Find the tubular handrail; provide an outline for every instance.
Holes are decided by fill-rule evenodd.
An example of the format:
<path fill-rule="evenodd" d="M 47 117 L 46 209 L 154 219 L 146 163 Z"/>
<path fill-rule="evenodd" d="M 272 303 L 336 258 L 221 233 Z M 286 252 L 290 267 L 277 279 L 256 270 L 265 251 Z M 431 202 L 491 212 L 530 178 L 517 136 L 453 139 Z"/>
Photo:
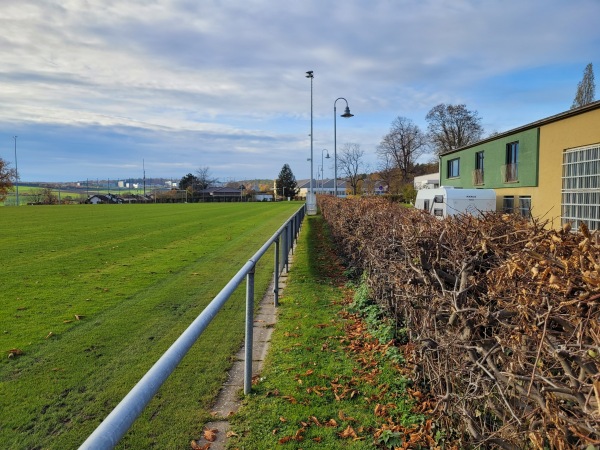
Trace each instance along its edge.
<path fill-rule="evenodd" d="M 284 239 L 282 266 L 288 267 L 288 256 L 305 215 L 306 205 L 298 209 L 243 266 L 151 368 L 146 373 L 78 449 L 94 450 L 113 449 L 138 417 L 146 406 L 220 310 L 244 279 L 247 278 L 246 302 L 245 365 L 244 382 L 244 393 L 249 394 L 251 389 L 252 367 L 252 336 L 254 305 L 254 273 L 256 264 L 274 242 L 276 245 L 275 252 L 274 283 L 275 305 L 277 305 L 278 281 L 281 270 L 279 263 L 280 237 Z"/>

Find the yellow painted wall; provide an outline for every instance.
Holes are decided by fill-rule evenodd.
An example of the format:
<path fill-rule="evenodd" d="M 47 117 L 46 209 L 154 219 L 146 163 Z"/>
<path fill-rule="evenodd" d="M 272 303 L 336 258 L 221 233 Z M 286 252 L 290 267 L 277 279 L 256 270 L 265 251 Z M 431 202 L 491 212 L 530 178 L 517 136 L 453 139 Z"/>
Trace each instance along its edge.
<path fill-rule="evenodd" d="M 545 216 L 549 219 L 553 219 L 551 226 L 555 228 L 560 227 L 562 176 L 562 159 L 564 150 L 596 144 L 600 143 L 600 108 L 592 111 L 544 125 L 540 129 L 539 166 L 539 183 L 537 188 L 530 188 L 531 194 L 524 193 L 521 195 L 531 195 L 533 214 L 537 216 Z M 497 195 L 518 195 L 517 189 L 502 194 L 497 189 Z"/>

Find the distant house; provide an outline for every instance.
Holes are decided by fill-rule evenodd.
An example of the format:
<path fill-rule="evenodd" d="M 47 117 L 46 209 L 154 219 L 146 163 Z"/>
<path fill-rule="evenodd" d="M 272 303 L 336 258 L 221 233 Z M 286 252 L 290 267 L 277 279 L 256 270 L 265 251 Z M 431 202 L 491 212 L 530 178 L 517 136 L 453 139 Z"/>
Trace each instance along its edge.
<path fill-rule="evenodd" d="M 313 190 L 315 194 L 334 195 L 334 179 L 326 179 L 324 180 L 313 180 Z M 299 191 L 298 197 L 305 199 L 307 194 L 310 189 L 310 179 L 302 180 L 297 182 Z M 342 179 L 337 179 L 337 189 L 338 197 L 342 198 L 346 198 L 346 181 Z"/>
<path fill-rule="evenodd" d="M 124 200 L 120 197 L 112 194 L 96 194 L 89 196 L 85 203 L 88 204 L 122 204 Z"/>
<path fill-rule="evenodd" d="M 440 174 L 438 171 L 437 173 L 427 174 L 414 177 L 414 187 L 416 190 L 425 189 L 434 189 L 440 187 Z"/>
<path fill-rule="evenodd" d="M 253 200 L 258 202 L 267 201 L 273 201 L 273 194 L 263 193 L 258 193 L 253 195 Z"/>
<path fill-rule="evenodd" d="M 199 198 L 200 201 L 211 202 L 236 202 L 245 200 L 242 189 L 238 188 L 222 187 L 210 187 L 200 191 L 195 194 L 195 197 Z"/>
<path fill-rule="evenodd" d="M 127 194 L 123 196 L 122 201 L 124 203 L 148 203 L 153 201 L 153 199 L 151 195 L 143 195 L 131 194 Z"/>

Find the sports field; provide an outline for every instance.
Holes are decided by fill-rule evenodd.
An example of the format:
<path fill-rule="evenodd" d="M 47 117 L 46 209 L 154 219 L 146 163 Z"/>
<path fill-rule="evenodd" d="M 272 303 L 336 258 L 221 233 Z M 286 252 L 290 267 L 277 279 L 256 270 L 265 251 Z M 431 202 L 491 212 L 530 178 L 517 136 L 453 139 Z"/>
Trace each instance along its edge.
<path fill-rule="evenodd" d="M 51 206 L 0 208 L 0 255 L 2 262 L 0 273 L 0 448 L 15 449 L 76 449 L 257 249 L 302 205 L 297 203 L 248 203 Z M 200 436 L 210 400 L 223 381 L 226 369 L 243 338 L 244 286 L 233 296 L 129 432 L 118 448 L 189 448 L 189 441 Z M 264 292 L 272 275 L 272 252 L 268 252 L 257 268 L 256 280 L 257 297 Z"/>

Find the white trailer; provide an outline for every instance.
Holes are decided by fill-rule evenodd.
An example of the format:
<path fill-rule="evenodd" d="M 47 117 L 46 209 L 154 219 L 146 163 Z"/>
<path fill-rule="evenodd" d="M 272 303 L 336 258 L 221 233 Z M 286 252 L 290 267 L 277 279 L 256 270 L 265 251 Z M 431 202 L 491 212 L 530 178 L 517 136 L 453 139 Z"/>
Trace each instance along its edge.
<path fill-rule="evenodd" d="M 442 218 L 453 215 L 462 214 L 470 214 L 477 215 L 481 212 L 496 210 L 496 195 L 494 189 L 467 189 L 443 186 L 435 189 L 422 189 L 418 191 L 415 203 L 415 208 L 425 210 L 437 217 Z"/>

